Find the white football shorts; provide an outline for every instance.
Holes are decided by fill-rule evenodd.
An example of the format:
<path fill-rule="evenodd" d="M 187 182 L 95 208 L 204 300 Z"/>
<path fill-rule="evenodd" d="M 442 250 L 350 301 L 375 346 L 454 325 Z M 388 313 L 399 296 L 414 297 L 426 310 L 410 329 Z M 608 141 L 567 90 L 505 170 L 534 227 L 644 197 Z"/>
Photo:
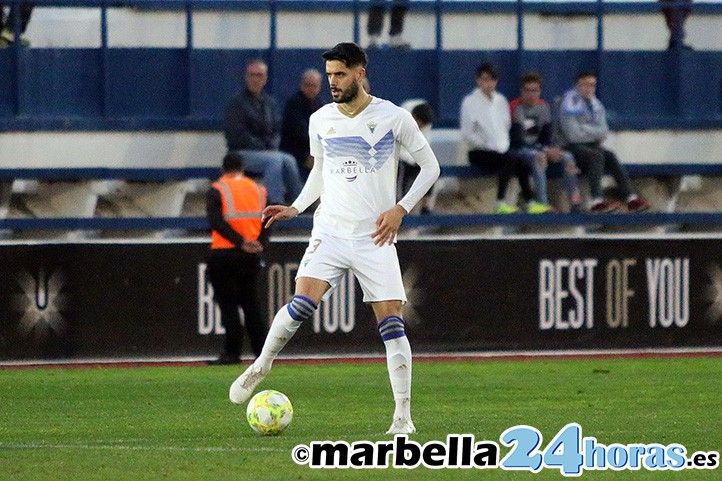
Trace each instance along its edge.
<path fill-rule="evenodd" d="M 364 294 L 363 301 L 368 302 L 399 300 L 406 304 L 405 291 L 395 245 L 375 245 L 372 239 L 364 240 L 349 240 L 322 234 L 313 236 L 297 270 L 296 278 L 309 277 L 323 280 L 329 283 L 331 287 L 324 296 L 326 300 L 339 284 L 348 270 L 352 271 L 358 280 Z"/>

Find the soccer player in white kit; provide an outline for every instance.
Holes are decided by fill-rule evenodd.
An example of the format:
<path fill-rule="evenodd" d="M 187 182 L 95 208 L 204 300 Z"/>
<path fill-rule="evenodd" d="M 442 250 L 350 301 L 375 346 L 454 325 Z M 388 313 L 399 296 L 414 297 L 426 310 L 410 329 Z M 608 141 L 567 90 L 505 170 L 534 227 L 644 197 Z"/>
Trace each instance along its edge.
<path fill-rule="evenodd" d="M 311 115 L 309 127 L 310 148 L 314 159 L 314 166 L 301 193 L 291 206 L 271 205 L 263 211 L 266 228 L 276 221 L 294 218 L 320 198 L 320 204 L 316 209 L 310 242 L 297 272 L 295 295 L 275 316 L 260 356 L 231 386 L 229 394 L 231 401 L 239 404 L 246 401 L 270 370 L 274 359 L 303 322 L 312 317 L 319 303 L 338 285 L 346 271 L 351 270 L 358 279 L 364 294 L 364 301 L 372 306 L 386 351 L 388 370 L 395 403 L 392 425 L 386 434 L 408 434 L 416 432 L 410 412 L 412 358 L 410 345 L 405 333 L 401 309 L 406 300 L 395 244 L 396 235 L 403 218 L 433 185 L 439 174 L 439 163 L 410 113 L 392 103 L 369 95 L 362 87 L 367 59 L 365 52 L 355 43 L 341 43 L 323 54 L 333 101 Z M 422 170 L 407 194 L 396 203 L 396 178 L 400 145 L 405 147 Z"/>

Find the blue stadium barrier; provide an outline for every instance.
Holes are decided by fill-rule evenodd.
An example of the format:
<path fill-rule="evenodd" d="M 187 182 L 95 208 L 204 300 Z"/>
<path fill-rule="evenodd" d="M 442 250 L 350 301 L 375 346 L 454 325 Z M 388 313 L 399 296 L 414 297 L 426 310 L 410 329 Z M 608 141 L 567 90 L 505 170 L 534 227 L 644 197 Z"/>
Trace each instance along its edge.
<path fill-rule="evenodd" d="M 150 9 L 182 9 L 187 13 L 185 48 L 109 48 L 106 9 L 117 6 L 104 0 L 37 0 L 37 6 L 88 6 L 101 8 L 101 48 L 25 48 L 14 46 L 0 50 L 0 102 L 0 130 L 219 130 L 222 126 L 221 116 L 228 98 L 236 93 L 245 63 L 251 58 L 261 56 L 271 65 L 269 89 L 281 102 L 297 89 L 297 78 L 306 66 L 319 64 L 320 49 L 278 49 L 276 43 L 276 14 L 283 11 L 352 11 L 355 16 L 353 38 L 359 39 L 358 13 L 368 6 L 362 1 L 235 0 L 127 0 L 121 4 Z M 415 11 L 433 11 L 437 17 L 437 49 L 400 52 L 387 50 L 372 51 L 369 71 L 377 95 L 399 103 L 409 98 L 422 97 L 428 99 L 437 112 L 436 126 L 456 127 L 461 98 L 473 87 L 473 66 L 484 60 L 498 63 L 506 79 L 516 79 L 520 71 L 538 69 L 545 78 L 545 95 L 549 98 L 560 94 L 573 83 L 573 73 L 584 68 L 599 72 L 600 94 L 608 108 L 612 129 L 699 129 L 722 128 L 722 60 L 722 51 L 606 51 L 602 43 L 605 14 L 657 11 L 659 2 L 610 2 L 456 1 L 440 0 L 414 2 Z M 206 10 L 268 10 L 271 15 L 268 50 L 228 50 L 196 49 L 193 45 L 193 11 Z M 444 51 L 440 41 L 443 14 L 464 12 L 517 13 L 517 50 L 483 51 Z M 524 13 L 537 13 L 595 15 L 599 24 L 596 50 L 532 51 L 524 49 Z M 697 13 L 722 13 L 722 2 L 690 4 Z M 502 83 L 499 90 L 509 97 L 517 95 L 516 81 Z M 5 1 L 16 8 L 20 0 Z"/>
<path fill-rule="evenodd" d="M 694 225 L 699 226 L 722 225 L 722 213 L 658 213 L 651 212 L 630 214 L 504 214 L 484 214 L 452 215 L 438 214 L 405 216 L 402 228 L 431 226 L 442 227 L 487 226 L 523 226 L 527 225 L 544 226 L 603 226 L 647 226 L 670 225 Z M 207 220 L 203 217 L 180 217 L 176 218 L 159 217 L 153 218 L 26 218 L 0 219 L 0 230 L 91 230 L 209 230 Z M 276 223 L 274 229 L 282 230 L 291 229 L 311 229 L 313 218 L 309 215 L 303 215 L 294 219 Z"/>
<path fill-rule="evenodd" d="M 0 229 L 5 229 L 21 231 L 26 230 L 69 230 L 73 231 L 80 230 L 163 230 L 168 229 L 191 230 L 208 230 L 209 226 L 205 217 L 136 217 L 132 218 L 22 218 L 0 219 Z"/>
<path fill-rule="evenodd" d="M 217 179 L 220 174 L 220 169 L 211 167 L 179 167 L 175 168 L 0 168 L 0 180 L 13 180 L 17 179 L 53 181 L 94 180 L 160 181 L 167 181 L 191 179 L 195 178 L 204 179 Z M 674 164 L 624 164 L 629 174 L 634 177 L 683 176 L 691 175 L 714 176 L 722 176 L 722 163 L 716 164 L 704 164 L 676 163 Z M 440 176 L 445 177 L 471 177 L 494 176 L 498 173 L 495 169 L 470 165 L 466 166 L 442 166 Z M 554 177 L 562 177 L 561 164 L 550 164 L 547 176 Z"/>
<path fill-rule="evenodd" d="M 192 167 L 180 167 L 178 168 L 42 168 L 0 168 L 0 180 L 28 179 L 48 181 L 100 180 L 156 181 L 163 181 L 182 180 L 194 178 L 201 178 L 214 179 L 220 176 L 220 168 Z"/>
<path fill-rule="evenodd" d="M 677 163 L 673 164 L 623 164 L 630 176 L 635 177 L 691 176 L 689 175 L 715 176 L 722 176 L 722 163 L 716 164 L 704 164 Z M 494 176 L 497 174 L 497 170 L 492 168 L 487 168 L 470 165 L 468 166 L 447 166 L 441 167 L 441 176 L 467 177 Z M 551 164 L 548 168 L 547 175 L 550 177 L 562 177 L 562 168 L 560 164 Z"/>
<path fill-rule="evenodd" d="M 592 226 L 596 225 L 613 226 L 641 226 L 678 224 L 689 225 L 722 225 L 722 213 L 662 213 L 649 212 L 645 213 L 597 214 L 558 213 L 546 214 L 488 214 L 442 215 L 437 214 L 423 215 L 411 215 L 404 218 L 403 227 L 437 226 L 442 227 L 477 226 L 521 226 L 525 225 L 546 226 L 554 225 L 565 226 Z"/>

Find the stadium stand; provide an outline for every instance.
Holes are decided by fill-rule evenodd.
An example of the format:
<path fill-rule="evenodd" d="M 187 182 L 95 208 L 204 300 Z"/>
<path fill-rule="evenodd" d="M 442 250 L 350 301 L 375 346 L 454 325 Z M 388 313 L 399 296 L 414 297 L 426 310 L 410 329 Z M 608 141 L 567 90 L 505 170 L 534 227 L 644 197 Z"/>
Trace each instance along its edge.
<path fill-rule="evenodd" d="M 666 33 L 656 2 L 441 2 L 420 2 L 409 15 L 406 28 L 413 50 L 381 49 L 372 53 L 373 93 L 398 103 L 413 96 L 429 99 L 438 114 L 431 140 L 448 180 L 438 210 L 450 217 L 409 220 L 408 225 L 431 223 L 450 229 L 456 224 L 487 225 L 499 233 L 501 223 L 517 233 L 526 222 L 557 230 L 559 225 L 585 225 L 589 228 L 636 222 L 635 228 L 675 230 L 720 225 L 722 179 L 722 39 L 718 33 L 722 2 L 696 2 L 687 28 L 694 51 L 666 51 Z M 302 69 L 317 64 L 320 50 L 338 41 L 337 32 L 346 30 L 364 45 L 363 14 L 352 1 L 264 1 L 187 3 L 132 0 L 124 7 L 99 8 L 94 0 L 75 0 L 72 4 L 51 0 L 38 6 L 26 35 L 33 48 L 0 48 L 0 68 L 13 74 L 0 78 L 0 234 L 7 237 L 123 234 L 126 229 L 140 229 L 152 236 L 172 236 L 203 229 L 202 194 L 217 171 L 214 165 L 222 155 L 221 114 L 227 98 L 237 90 L 246 60 L 261 54 L 271 66 L 270 89 L 281 100 L 293 92 Z M 492 178 L 487 173 L 468 166 L 456 131 L 459 102 L 473 86 L 459 69 L 471 70 L 481 60 L 497 61 L 506 75 L 499 89 L 511 98 L 519 88 L 513 80 L 524 69 L 535 68 L 545 76 L 545 93 L 556 96 L 568 88 L 577 69 L 592 68 L 599 72 L 600 94 L 608 106 L 614 147 L 658 213 L 628 217 L 549 216 L 544 219 L 519 216 L 512 220 L 474 214 L 490 212 Z M 561 191 L 553 181 L 550 194 Z M 303 227 L 304 219 L 290 226 Z"/>

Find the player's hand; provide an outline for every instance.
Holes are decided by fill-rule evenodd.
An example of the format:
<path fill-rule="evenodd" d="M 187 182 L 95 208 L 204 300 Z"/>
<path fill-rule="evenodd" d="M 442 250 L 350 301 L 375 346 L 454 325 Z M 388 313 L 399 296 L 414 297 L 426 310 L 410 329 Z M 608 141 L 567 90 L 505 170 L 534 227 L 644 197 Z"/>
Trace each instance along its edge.
<path fill-rule="evenodd" d="M 386 243 L 390 246 L 393 242 L 397 233 L 403 218 L 407 213 L 404 208 L 397 204 L 391 209 L 381 214 L 376 222 L 377 229 L 371 236 L 374 240 L 375 245 L 380 246 Z"/>
<path fill-rule="evenodd" d="M 265 208 L 262 213 L 262 222 L 266 228 L 270 227 L 275 221 L 286 220 L 296 217 L 299 213 L 297 209 L 294 207 L 279 205 L 270 205 Z"/>
<path fill-rule="evenodd" d="M 245 252 L 253 254 L 261 253 L 264 250 L 262 245 L 259 241 L 255 240 L 252 241 L 248 240 L 244 240 L 243 244 L 241 245 L 241 249 Z"/>

